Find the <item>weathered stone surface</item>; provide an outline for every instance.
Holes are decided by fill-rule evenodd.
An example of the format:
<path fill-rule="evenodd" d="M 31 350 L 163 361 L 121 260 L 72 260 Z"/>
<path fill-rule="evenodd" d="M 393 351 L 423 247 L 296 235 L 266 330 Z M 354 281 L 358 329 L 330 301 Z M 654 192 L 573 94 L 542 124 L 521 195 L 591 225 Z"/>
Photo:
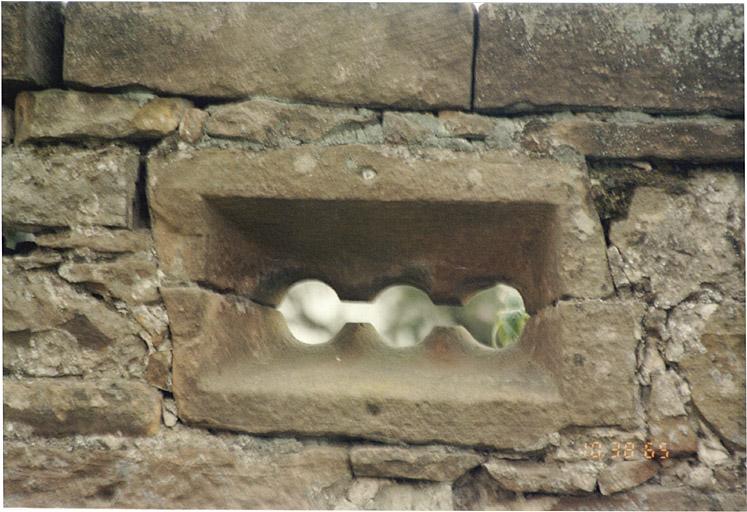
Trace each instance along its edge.
<path fill-rule="evenodd" d="M 101 374 L 116 376 L 141 375 L 144 369 L 146 346 L 138 336 L 140 326 L 122 315 L 109 309 L 104 303 L 78 291 L 54 273 L 41 271 L 23 272 L 15 266 L 13 258 L 3 257 L 3 370 L 9 374 L 44 377 Z"/>
<path fill-rule="evenodd" d="M 153 435 L 158 431 L 161 417 L 161 395 L 156 389 L 137 381 L 115 380 L 39 379 L 25 381 L 4 377 L 3 410 L 6 432 L 9 428 L 8 423 L 29 426 L 34 434 L 49 436 L 57 436 L 69 434 L 95 434 L 118 433 L 125 435 Z"/>
<path fill-rule="evenodd" d="M 437 484 L 420 483 L 416 484 L 390 483 L 379 486 L 373 499 L 363 505 L 363 509 L 378 510 L 453 510 L 451 486 L 447 483 Z"/>
<path fill-rule="evenodd" d="M 207 111 L 195 108 L 186 109 L 179 126 L 179 137 L 183 140 L 193 144 L 198 142 L 203 137 L 204 131 L 204 125 L 209 115 Z"/>
<path fill-rule="evenodd" d="M 58 272 L 62 278 L 72 283 L 81 283 L 91 290 L 104 296 L 122 300 L 130 305 L 150 303 L 160 300 L 158 289 L 160 283 L 157 273 L 157 264 L 145 255 L 125 255 L 113 260 L 88 263 L 71 261 L 61 265 Z"/>
<path fill-rule="evenodd" d="M 697 448 L 698 460 L 709 467 L 715 467 L 727 463 L 730 457 L 728 452 L 715 434 L 711 433 L 707 427 L 702 429 L 703 433 L 703 437 L 697 440 Z"/>
<path fill-rule="evenodd" d="M 548 109 L 560 107 L 600 107 L 682 112 L 704 111 L 743 112 L 743 7 L 736 5 L 553 5 L 484 4 L 480 8 L 480 26 L 476 65 L 475 104 L 478 109 Z"/>
<path fill-rule="evenodd" d="M 384 112 L 382 124 L 384 139 L 386 143 L 424 146 L 451 149 L 457 151 L 476 151 L 486 149 L 519 149 L 517 137 L 523 125 L 522 121 L 503 118 L 499 119 L 460 112 L 446 111 L 439 113 L 438 117 L 431 114 L 408 112 Z M 481 144 L 471 144 L 476 140 Z"/>
<path fill-rule="evenodd" d="M 451 136 L 473 140 L 485 140 L 494 132 L 496 124 L 505 121 L 505 118 L 499 119 L 457 111 L 442 111 L 438 113 L 438 119 L 442 122 L 445 129 Z"/>
<path fill-rule="evenodd" d="M 548 340 L 537 355 L 553 373 L 572 415 L 574 425 L 598 426 L 615 425 L 631 428 L 637 425 L 638 419 L 637 410 L 638 392 L 636 384 L 636 362 L 635 349 L 641 337 L 640 321 L 643 311 L 642 305 L 632 302 L 604 302 L 598 301 L 570 302 L 560 301 L 555 308 L 547 308 L 538 314 L 539 331 L 538 338 Z"/>
<path fill-rule="evenodd" d="M 278 310 L 233 296 L 225 296 L 193 288 L 162 288 L 171 323 L 174 351 L 173 386 L 181 420 L 189 424 L 258 433 L 291 432 L 320 436 L 332 434 L 386 441 L 401 440 L 419 443 L 438 441 L 463 445 L 488 445 L 520 451 L 538 449 L 547 444 L 554 433 L 568 425 L 610 425 L 633 426 L 636 420 L 635 349 L 640 316 L 637 305 L 599 302 L 561 303 L 530 318 L 520 343 L 502 351 L 493 351 L 477 344 L 460 328 L 437 328 L 420 344 L 406 350 L 389 348 L 370 325 L 349 324 L 329 343 L 312 347 L 300 343 L 291 336 Z"/>
<path fill-rule="evenodd" d="M 448 481 L 454 480 L 470 469 L 479 465 L 483 460 L 482 456 L 474 452 L 437 446 L 403 448 L 397 447 L 371 446 L 353 447 L 350 454 L 353 473 L 358 476 L 413 479 L 417 480 Z"/>
<path fill-rule="evenodd" d="M 2 145 L 8 144 L 12 142 L 14 137 L 14 114 L 12 109 L 3 105 L 2 108 Z"/>
<path fill-rule="evenodd" d="M 443 125 L 436 117 L 431 114 L 427 114 L 408 112 L 385 112 L 383 116 L 383 128 L 385 141 L 388 143 L 399 144 L 429 144 L 434 145 L 438 138 L 444 138 L 450 136 Z"/>
<path fill-rule="evenodd" d="M 355 142 L 355 132 L 371 127 L 379 128 L 378 113 L 369 110 L 282 103 L 266 99 L 254 99 L 239 103 L 218 105 L 208 108 L 209 116 L 205 124 L 205 130 L 210 136 L 242 139 L 259 144 L 272 147 L 314 142 L 321 142 L 331 137 L 344 138 L 347 131 L 349 138 L 348 142 Z"/>
<path fill-rule="evenodd" d="M 487 445 L 518 450 L 534 449 L 547 443 L 547 435 L 562 427 L 567 409 L 545 371 L 525 359 L 532 349 L 493 351 L 478 344 L 461 329 L 436 329 L 422 344 L 396 351 L 384 344 L 373 328 L 365 324 L 349 324 L 332 342 L 312 347 L 298 342 L 291 335 L 279 311 L 233 296 L 225 296 L 193 288 L 162 288 L 171 323 L 174 350 L 173 386 L 181 420 L 188 424 L 258 433 L 295 432 L 317 436 L 337 435 L 386 441 L 402 440 L 419 443 L 439 441 L 464 445 Z M 553 340 L 563 347 L 569 341 Z M 532 334 L 525 339 L 532 346 Z"/>
<path fill-rule="evenodd" d="M 168 329 L 168 316 L 163 304 L 157 304 L 153 305 L 137 305 L 131 309 L 132 316 L 140 325 L 143 329 L 139 335 L 151 346 L 157 350 L 167 339 Z"/>
<path fill-rule="evenodd" d="M 686 413 L 684 405 L 689 399 L 689 393 L 684 392 L 686 385 L 675 371 L 667 371 L 653 375 L 651 382 L 651 389 L 648 406 L 649 415 L 655 419 L 660 419 L 665 417 L 684 416 Z"/>
<path fill-rule="evenodd" d="M 553 506 L 558 500 L 558 496 L 544 494 L 528 494 L 516 493 L 502 489 L 483 467 L 462 477 L 453 484 L 454 504 L 454 510 L 551 510 Z"/>
<path fill-rule="evenodd" d="M 132 222 L 132 213 L 139 162 L 139 155 L 136 149 L 128 147 L 109 146 L 97 149 L 85 149 L 62 146 L 40 148 L 22 147 L 6 148 L 3 153 L 2 166 L 2 177 L 3 221 L 5 225 L 43 226 L 100 225 L 119 227 L 129 227 Z"/>
<path fill-rule="evenodd" d="M 574 494 L 592 492 L 596 485 L 596 477 L 599 470 L 597 465 L 590 462 L 568 463 L 542 463 L 527 461 L 510 461 L 494 459 L 484 464 L 484 466 L 488 473 L 498 484 L 503 489 L 515 492 L 523 492 L 561 494 Z"/>
<path fill-rule="evenodd" d="M 651 436 L 654 445 L 657 449 L 661 443 L 666 443 L 666 447 L 671 456 L 689 455 L 695 453 L 698 449 L 698 439 L 696 429 L 690 424 L 690 420 L 685 417 L 668 417 L 655 420 L 650 420 L 649 425 Z"/>
<path fill-rule="evenodd" d="M 423 4 L 419 5 L 247 4 L 223 4 L 218 7 L 198 4 L 135 4 L 100 5 L 92 4 L 71 4 L 66 10 L 64 80 L 96 87 L 113 87 L 136 84 L 155 90 L 190 96 L 239 97 L 262 95 L 301 100 L 362 105 L 393 105 L 412 108 L 470 106 L 473 15 L 471 5 Z"/>
<path fill-rule="evenodd" d="M 740 447 L 745 447 L 745 305 L 741 303 L 724 303 L 718 307 L 708 319 L 708 323 L 700 336 L 699 342 L 701 349 L 688 352 L 680 360 L 680 367 L 691 388 L 693 402 L 709 423 L 728 441 Z"/>
<path fill-rule="evenodd" d="M 569 145 L 585 156 L 597 159 L 647 159 L 698 162 L 744 161 L 744 123 L 740 120 L 731 120 L 707 116 L 666 119 L 655 118 L 642 114 L 625 113 L 606 115 L 561 115 L 530 120 L 525 126 L 520 137 L 523 145 L 529 149 L 547 152 L 560 145 Z"/>
<path fill-rule="evenodd" d="M 600 492 L 604 495 L 608 495 L 630 489 L 639 485 L 654 477 L 658 470 L 658 466 L 654 461 L 645 460 L 643 461 L 622 461 L 616 462 L 606 467 L 599 472 L 598 479 Z"/>
<path fill-rule="evenodd" d="M 59 249 L 72 249 L 87 248 L 97 252 L 110 253 L 120 253 L 139 252 L 149 250 L 153 245 L 151 234 L 149 230 L 113 230 L 98 226 L 73 226 L 71 229 L 53 233 L 44 233 L 36 235 L 34 241 L 38 246 Z"/>
<path fill-rule="evenodd" d="M 601 225 L 589 202 L 586 170 L 580 164 L 537 159 L 493 150 L 479 155 L 426 148 L 418 152 L 362 145 L 320 147 L 306 146 L 264 152 L 210 148 L 150 154 L 148 167 L 149 199 L 157 248 L 163 271 L 172 279 L 204 282 L 220 289 L 240 291 L 264 303 L 275 304 L 293 282 L 312 275 L 329 283 L 343 300 L 370 300 L 384 284 L 404 280 L 427 291 L 435 303 L 458 303 L 485 282 L 509 279 L 521 292 L 530 314 L 562 295 L 572 297 L 600 297 L 612 292 Z M 448 206 L 450 215 L 434 225 L 433 220 Z M 288 240 L 292 246 L 278 246 L 276 240 Z M 525 221 L 518 223 L 508 220 L 519 214 Z M 347 265 L 337 264 L 343 252 Z M 379 202 L 387 202 L 387 208 L 377 208 Z M 422 233 L 415 242 L 412 233 Z M 334 258 L 328 251 L 336 246 Z"/>
<path fill-rule="evenodd" d="M 576 430 L 564 431 L 553 444 L 556 448 L 545 455 L 545 462 L 557 461 L 562 462 L 594 461 L 598 460 L 605 462 L 614 460 L 615 450 L 617 446 L 624 448 L 627 443 L 631 443 L 635 447 L 641 447 L 648 437 L 644 427 L 631 431 L 613 427 L 595 427 Z M 640 454 L 639 450 L 635 450 L 633 456 L 637 458 Z"/>
<path fill-rule="evenodd" d="M 167 391 L 171 391 L 171 376 L 170 371 L 171 361 L 170 352 L 155 352 L 149 355 L 147 365 L 144 374 L 145 379 L 151 384 L 159 388 Z"/>
<path fill-rule="evenodd" d="M 256 448 L 202 433 L 185 436 L 170 436 L 170 429 L 153 438 L 137 439 L 137 448 L 127 445 L 119 449 L 106 450 L 99 447 L 80 447 L 71 452 L 66 441 L 51 440 L 45 444 L 30 445 L 25 442 L 4 442 L 4 496 L 6 505 L 22 507 L 165 508 L 296 509 L 317 509 L 328 508 L 323 489 L 350 478 L 346 449 L 323 446 L 287 448 L 269 446 Z"/>
<path fill-rule="evenodd" d="M 330 504 L 337 510 L 454 510 L 451 486 L 447 483 L 424 483 L 394 482 L 390 480 L 370 478 L 358 478 L 353 480 L 341 499 L 330 499 Z"/>
<path fill-rule="evenodd" d="M 54 85 L 60 81 L 62 64 L 62 22 L 60 2 L 3 2 L 2 9 L 2 76 L 4 96 L 11 98 L 20 88 L 30 88 Z"/>
<path fill-rule="evenodd" d="M 743 237 L 741 230 L 744 214 L 744 193 L 743 180 L 739 175 L 729 172 L 693 171 L 689 179 L 679 181 L 679 190 L 666 190 L 650 187 L 639 187 L 634 193 L 627 218 L 612 223 L 609 238 L 619 250 L 624 263 L 622 271 L 630 283 L 653 294 L 655 305 L 664 308 L 671 308 L 699 290 L 705 282 L 725 295 L 744 299 L 744 272 L 743 261 L 736 240 Z"/>
<path fill-rule="evenodd" d="M 563 497 L 553 506 L 553 510 L 639 510 L 643 511 L 652 510 L 718 510 L 718 501 L 707 493 L 692 489 L 686 486 L 664 487 L 657 485 L 643 485 L 628 492 L 605 496 L 585 497 Z"/>
<path fill-rule="evenodd" d="M 58 266 L 63 260 L 63 256 L 57 252 L 41 250 L 35 250 L 30 253 L 19 255 L 15 255 L 13 258 L 13 263 L 19 268 L 25 270 L 30 270 Z"/>
<path fill-rule="evenodd" d="M 63 139 L 68 140 L 91 139 L 157 139 L 176 131 L 185 112 L 192 105 L 189 101 L 178 98 L 155 98 L 151 96 L 141 97 L 53 89 L 36 92 L 23 92 L 16 97 L 16 142 Z"/>

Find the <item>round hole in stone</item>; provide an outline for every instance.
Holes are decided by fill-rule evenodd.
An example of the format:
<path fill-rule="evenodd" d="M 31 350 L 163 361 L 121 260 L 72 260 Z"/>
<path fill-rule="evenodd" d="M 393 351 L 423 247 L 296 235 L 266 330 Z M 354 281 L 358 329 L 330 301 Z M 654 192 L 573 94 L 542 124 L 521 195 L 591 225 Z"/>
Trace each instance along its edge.
<path fill-rule="evenodd" d="M 434 327 L 463 325 L 477 341 L 489 347 L 500 348 L 508 346 L 519 340 L 528 316 L 525 311 L 523 300 L 519 292 L 510 286 L 500 284 L 481 291 L 472 296 L 464 307 L 434 305 L 428 295 L 420 289 L 407 285 L 393 285 L 381 291 L 373 302 L 358 302 L 340 301 L 335 291 L 329 285 L 317 280 L 303 280 L 291 286 L 277 309 L 282 313 L 293 336 L 303 343 L 312 344 L 324 343 L 334 337 L 346 323 L 371 323 L 387 343 L 395 347 L 405 347 L 414 345 L 422 341 Z"/>

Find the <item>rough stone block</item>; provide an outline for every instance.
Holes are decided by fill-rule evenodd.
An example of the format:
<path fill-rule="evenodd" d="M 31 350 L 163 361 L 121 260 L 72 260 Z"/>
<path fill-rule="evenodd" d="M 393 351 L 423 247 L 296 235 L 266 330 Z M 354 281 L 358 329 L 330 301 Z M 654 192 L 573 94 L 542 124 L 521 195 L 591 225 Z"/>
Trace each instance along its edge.
<path fill-rule="evenodd" d="M 401 447 L 371 446 L 352 447 L 350 454 L 351 464 L 355 476 L 395 478 L 438 481 L 453 481 L 467 471 L 479 465 L 483 461 L 484 457 L 474 452 L 437 446 L 399 448 Z"/>
<path fill-rule="evenodd" d="M 192 104 L 186 100 L 175 98 L 162 98 L 144 97 L 139 99 L 127 96 L 51 89 L 37 92 L 23 92 L 16 97 L 16 139 L 18 143 L 26 141 L 98 139 L 157 139 L 176 131 L 185 112 Z"/>
<path fill-rule="evenodd" d="M 616 462 L 600 471 L 598 479 L 600 492 L 605 496 L 633 488 L 644 483 L 652 478 L 657 474 L 659 466 L 653 461 L 645 460 L 643 461 L 622 461 Z"/>
<path fill-rule="evenodd" d="M 25 442 L 4 442 L 4 497 L 6 505 L 21 507 L 123 508 L 176 508 L 189 509 L 212 508 L 243 509 L 330 509 L 324 490 L 333 485 L 350 479 L 347 452 L 344 448 L 324 446 L 297 447 L 269 446 L 255 448 L 200 433 L 179 436 L 164 436 L 137 439 L 137 448 L 125 444 L 121 449 L 104 449 L 99 442 L 78 447 L 71 452 L 67 441 L 50 439 L 44 445 Z"/>
<path fill-rule="evenodd" d="M 195 108 L 190 108 L 185 113 L 179 126 L 179 135 L 181 139 L 190 143 L 195 144 L 203 137 L 204 131 L 204 125 L 209 115 L 206 111 Z"/>
<path fill-rule="evenodd" d="M 654 444 L 657 446 L 661 443 L 666 443 L 667 448 L 673 457 L 684 455 L 687 456 L 696 453 L 698 446 L 697 430 L 691 424 L 691 420 L 685 417 L 668 417 L 657 420 L 650 420 L 649 424 L 651 436 L 654 440 Z"/>
<path fill-rule="evenodd" d="M 156 389 L 137 381 L 115 380 L 39 379 L 26 381 L 4 378 L 3 411 L 6 432 L 10 428 L 7 424 L 20 424 L 29 427 L 35 435 L 58 436 L 70 434 L 97 434 L 118 433 L 126 435 L 153 435 L 159 430 L 161 415 L 161 394 Z"/>
<path fill-rule="evenodd" d="M 482 4 L 479 15 L 480 25 L 476 65 L 475 105 L 478 109 L 543 110 L 567 107 L 600 108 L 619 108 L 657 112 L 744 112 L 744 76 L 743 7 L 738 5 L 558 5 Z"/>
<path fill-rule="evenodd" d="M 60 2 L 2 2 L 2 70 L 3 94 L 5 98 L 10 98 L 22 88 L 48 87 L 60 83 L 62 68 L 62 19 Z"/>
<path fill-rule="evenodd" d="M 663 511 L 674 510 L 708 510 L 713 509 L 718 505 L 710 494 L 682 485 L 667 487 L 651 484 L 653 485 L 643 485 L 630 491 L 608 496 L 597 495 L 589 497 L 563 497 L 554 504 L 553 510 L 659 510 Z"/>
<path fill-rule="evenodd" d="M 170 356 L 170 352 L 154 352 L 148 356 L 148 361 L 144 375 L 146 381 L 160 389 L 171 391 Z"/>
<path fill-rule="evenodd" d="M 24 147 L 6 148 L 3 153 L 2 166 L 2 177 L 3 221 L 5 225 L 34 227 L 45 226 L 99 225 L 118 227 L 130 227 L 133 216 L 133 206 L 139 163 L 139 153 L 135 148 L 112 146 L 95 149 L 85 149 L 66 146 L 40 148 Z"/>
<path fill-rule="evenodd" d="M 206 133 L 215 137 L 236 138 L 267 146 L 277 146 L 316 142 L 322 142 L 326 139 L 344 137 L 346 132 L 351 133 L 349 142 L 355 142 L 355 132 L 369 128 L 379 128 L 378 113 L 369 110 L 282 103 L 264 99 L 254 99 L 245 102 L 212 106 L 208 108 L 209 116 L 205 124 Z"/>
<path fill-rule="evenodd" d="M 113 230 L 97 226 L 76 226 L 71 229 L 52 233 L 44 233 L 36 235 L 34 241 L 38 246 L 59 249 L 78 249 L 85 248 L 104 253 L 126 253 L 147 251 L 152 248 L 152 237 L 149 230 Z"/>
<path fill-rule="evenodd" d="M 453 498 L 451 488 L 448 483 L 406 482 L 397 482 L 380 479 L 356 479 L 348 491 L 345 499 L 334 504 L 336 509 L 387 510 L 454 510 Z"/>
<path fill-rule="evenodd" d="M 59 267 L 59 275 L 68 282 L 78 283 L 105 297 L 121 300 L 130 305 L 156 302 L 160 300 L 160 295 L 158 291 L 159 281 L 156 262 L 144 255 L 125 255 L 113 260 L 94 262 L 66 262 Z"/>
<path fill-rule="evenodd" d="M 592 492 L 596 485 L 596 479 L 599 469 L 598 464 L 590 462 L 566 463 L 547 463 L 528 461 L 512 461 L 495 459 L 483 464 L 488 473 L 498 484 L 502 488 L 509 491 L 518 492 L 562 494 L 575 494 Z"/>
<path fill-rule="evenodd" d="M 526 148 L 547 152 L 560 145 L 569 145 L 585 156 L 595 159 L 669 160 L 693 162 L 744 161 L 744 123 L 740 120 L 731 120 L 707 116 L 662 119 L 640 114 L 627 113 L 608 115 L 561 115 L 545 119 L 532 120 L 527 123 L 519 138 Z"/>
<path fill-rule="evenodd" d="M 96 87 L 135 85 L 179 95 L 235 98 L 262 95 L 299 100 L 361 105 L 395 105 L 408 108 L 469 107 L 470 100 L 473 23 L 472 6 L 464 4 L 303 4 L 111 4 L 79 3 L 66 7 L 64 78 L 69 82 Z"/>
<path fill-rule="evenodd" d="M 679 362 L 680 367 L 690 386 L 694 404 L 709 423 L 726 439 L 735 445 L 743 448 L 745 444 L 745 305 L 741 303 L 723 303 L 711 314 L 705 327 L 699 338 L 699 350 L 693 350 L 686 353 Z"/>
<path fill-rule="evenodd" d="M 134 321 L 111 309 L 104 303 L 77 290 L 54 273 L 47 271 L 23 272 L 16 264 L 17 258 L 3 257 L 3 364 L 4 374 L 44 377 L 103 375 L 126 377 L 142 375 L 147 345 L 138 337 L 142 328 Z"/>
<path fill-rule="evenodd" d="M 744 200 L 743 176 L 730 171 L 718 172 L 693 170 L 688 179 L 675 180 L 668 188 L 638 187 L 634 192 L 626 218 L 612 222 L 609 233 L 610 242 L 619 250 L 622 260 L 620 271 L 633 286 L 651 292 L 656 306 L 668 309 L 681 303 L 688 297 L 700 290 L 703 283 L 708 283 L 725 296 L 744 300 L 744 257 L 738 241 L 743 238 Z"/>

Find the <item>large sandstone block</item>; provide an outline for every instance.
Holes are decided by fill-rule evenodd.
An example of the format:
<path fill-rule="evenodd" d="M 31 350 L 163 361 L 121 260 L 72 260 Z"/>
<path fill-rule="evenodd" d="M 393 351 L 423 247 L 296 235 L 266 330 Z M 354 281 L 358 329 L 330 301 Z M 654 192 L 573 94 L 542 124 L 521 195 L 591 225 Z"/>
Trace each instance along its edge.
<path fill-rule="evenodd" d="M 138 439 L 136 448 L 125 442 L 121 449 L 108 449 L 95 442 L 69 449 L 69 440 L 49 440 L 44 444 L 5 441 L 4 446 L 4 496 L 6 505 L 22 507 L 126 508 L 237 509 L 330 509 L 325 489 L 339 482 L 344 485 L 350 478 L 347 450 L 341 447 L 319 446 L 274 446 L 270 443 L 254 448 L 251 443 L 232 442 L 201 432 L 183 436 L 146 438 Z"/>
<path fill-rule="evenodd" d="M 475 106 L 480 110 L 501 109 L 521 110 L 566 107 L 594 107 L 638 109 L 655 112 L 711 111 L 726 112 L 744 112 L 743 29 L 743 7 L 736 5 L 562 5 L 483 4 L 480 8 L 480 29 L 476 63 Z"/>
<path fill-rule="evenodd" d="M 433 441 L 524 450 L 536 449 L 548 443 L 548 436 L 568 425 L 633 425 L 635 419 L 634 350 L 640 318 L 631 304 L 573 303 L 547 308 L 531 319 L 519 344 L 499 352 L 479 345 L 462 329 L 436 328 L 420 345 L 398 350 L 385 345 L 372 327 L 366 324 L 348 324 L 331 342 L 320 345 L 306 345 L 293 338 L 278 310 L 232 296 L 224 296 L 192 287 L 163 289 L 171 324 L 174 345 L 173 386 L 181 420 L 191 424 L 258 433 L 297 432 L 309 435 L 340 435 L 388 441 L 401 440 L 419 443 Z M 558 319 L 570 314 L 572 323 L 564 325 Z M 606 325 L 598 338 L 599 325 Z M 593 379 L 594 389 L 587 385 Z"/>
<path fill-rule="evenodd" d="M 159 430 L 161 415 L 161 396 L 159 391 L 138 381 L 112 380 L 42 379 L 22 381 L 4 378 L 3 409 L 5 430 L 18 428 L 14 424 L 29 427 L 33 433 L 48 436 L 58 436 L 70 434 L 96 434 L 153 435 Z"/>
<path fill-rule="evenodd" d="M 158 91 L 184 95 L 235 98 L 258 95 L 324 102 L 363 105 L 393 105 L 412 108 L 430 108 L 440 106 L 469 107 L 470 101 L 473 19 L 472 7 L 465 4 L 230 4 L 147 4 L 131 3 L 111 4 L 77 3 L 66 7 L 64 80 L 97 88 L 139 85 Z"/>
<path fill-rule="evenodd" d="M 173 388 L 182 420 L 192 424 L 262 433 L 289 431 L 315 435 L 336 434 L 382 440 L 435 441 L 531 450 L 546 443 L 549 435 L 568 424 L 633 424 L 635 353 L 640 317 L 629 304 L 605 304 L 592 300 L 555 304 L 563 297 L 599 298 L 611 292 L 600 222 L 588 203 L 586 170 L 574 164 L 489 151 L 479 156 L 427 149 L 415 155 L 406 150 L 350 145 L 318 148 L 309 146 L 259 153 L 242 150 L 190 149 L 174 152 L 154 151 L 149 158 L 149 194 L 156 245 L 166 282 L 181 284 L 162 288 L 174 341 Z M 329 344 L 307 346 L 294 339 L 275 305 L 294 282 L 312 277 L 326 281 L 346 300 L 369 300 L 388 284 L 405 282 L 424 289 L 436 303 L 461 303 L 483 287 L 505 280 L 520 289 L 531 318 L 521 344 L 501 352 L 479 345 L 464 329 L 436 328 L 421 344 L 402 350 L 386 346 L 371 325 L 347 325 Z M 588 379 L 595 379 L 599 395 L 584 394 Z M 180 285 L 189 282 L 219 290 L 222 294 Z"/>
<path fill-rule="evenodd" d="M 184 113 L 192 105 L 189 101 L 177 98 L 132 97 L 117 95 L 51 89 L 37 92 L 23 92 L 16 97 L 16 141 L 20 143 L 25 141 L 107 139 L 157 139 L 177 130 Z"/>
<path fill-rule="evenodd" d="M 38 227 L 44 226 L 57 227 L 80 225 L 99 225 L 117 227 L 130 227 L 133 219 L 133 205 L 138 174 L 139 156 L 138 149 L 113 145 L 95 149 L 85 149 L 67 146 L 41 147 L 17 147 L 7 148 L 3 151 L 2 168 L 3 221 L 6 225 Z"/>
<path fill-rule="evenodd" d="M 22 88 L 46 87 L 60 82 L 62 65 L 62 19 L 60 2 L 2 2 L 2 70 L 3 96 L 10 97 Z"/>

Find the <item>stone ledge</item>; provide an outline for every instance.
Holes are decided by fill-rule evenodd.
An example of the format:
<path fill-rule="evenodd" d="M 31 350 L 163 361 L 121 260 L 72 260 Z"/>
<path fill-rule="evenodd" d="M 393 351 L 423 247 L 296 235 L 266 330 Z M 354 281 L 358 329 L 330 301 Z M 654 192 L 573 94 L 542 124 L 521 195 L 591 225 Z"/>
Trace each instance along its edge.
<path fill-rule="evenodd" d="M 634 304 L 597 302 L 563 303 L 546 309 L 530 319 L 520 343 L 498 352 L 478 345 L 463 329 L 436 329 L 420 345 L 396 350 L 383 344 L 371 326 L 350 323 L 329 343 L 308 346 L 294 340 L 277 310 L 234 297 L 228 297 L 195 288 L 167 288 L 162 290 L 171 322 L 174 347 L 174 391 L 181 419 L 190 424 L 256 433 L 294 432 L 316 436 L 339 435 L 390 442 L 400 440 L 416 443 L 440 442 L 461 445 L 490 446 L 521 451 L 536 450 L 547 444 L 549 435 L 569 425 L 634 425 L 636 417 L 635 360 L 636 332 L 640 319 Z"/>

